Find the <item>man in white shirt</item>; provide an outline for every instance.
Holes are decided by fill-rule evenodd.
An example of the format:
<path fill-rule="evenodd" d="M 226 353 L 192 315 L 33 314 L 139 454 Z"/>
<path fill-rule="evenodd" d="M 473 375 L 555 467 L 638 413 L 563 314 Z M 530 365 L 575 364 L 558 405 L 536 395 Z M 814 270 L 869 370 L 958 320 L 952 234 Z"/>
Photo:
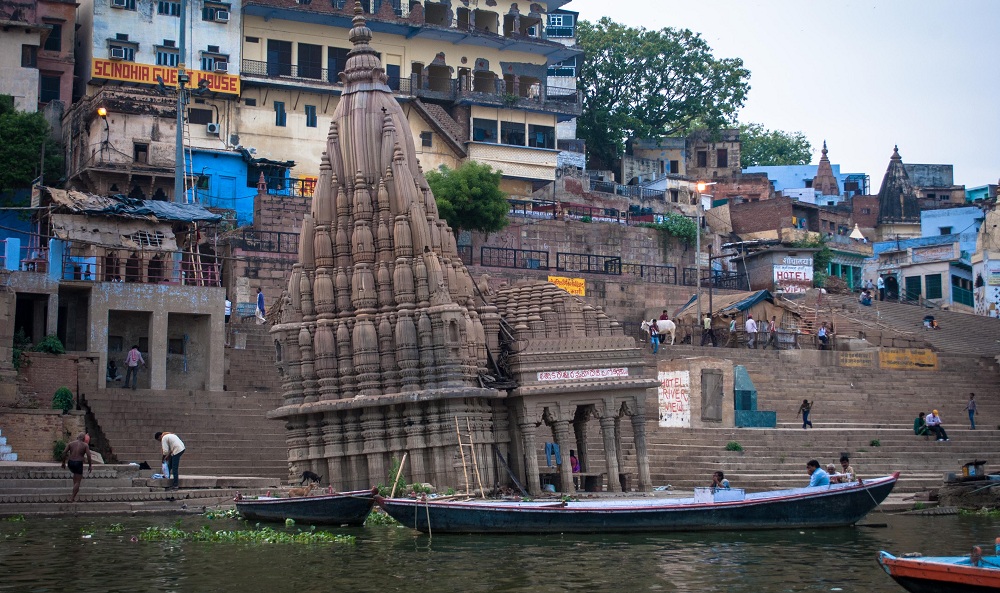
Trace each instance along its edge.
<path fill-rule="evenodd" d="M 756 339 L 758 330 L 758 326 L 752 316 L 753 315 L 749 315 L 745 324 L 745 330 L 747 334 L 747 348 L 756 348 Z"/>
<path fill-rule="evenodd" d="M 932 413 L 927 415 L 925 419 L 927 427 L 937 436 L 936 441 L 950 441 L 942 425 L 942 422 L 937 410 L 933 410 Z"/>
<path fill-rule="evenodd" d="M 885 301 L 885 284 L 883 276 L 879 275 L 877 279 L 876 284 L 879 295 L 879 301 Z"/>
<path fill-rule="evenodd" d="M 161 443 L 162 455 L 162 461 L 169 463 L 170 474 L 172 478 L 172 486 L 168 489 L 177 490 L 179 481 L 179 461 L 185 450 L 185 445 L 177 435 L 167 432 L 157 432 L 153 437 Z"/>

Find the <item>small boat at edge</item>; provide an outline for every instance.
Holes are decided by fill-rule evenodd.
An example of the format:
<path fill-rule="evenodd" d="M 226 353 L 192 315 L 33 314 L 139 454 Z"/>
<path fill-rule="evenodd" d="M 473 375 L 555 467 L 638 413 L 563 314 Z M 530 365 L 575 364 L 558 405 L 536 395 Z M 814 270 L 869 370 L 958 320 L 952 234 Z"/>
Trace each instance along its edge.
<path fill-rule="evenodd" d="M 314 496 L 287 498 L 260 497 L 255 499 L 236 499 L 235 504 L 240 513 L 249 520 L 270 521 L 284 521 L 289 518 L 299 522 L 332 525 L 362 525 L 373 507 L 375 491 L 371 490 L 355 491 Z"/>
<path fill-rule="evenodd" d="M 1000 592 L 1000 537 L 996 540 L 994 556 L 983 556 L 981 548 L 976 546 L 970 555 L 957 557 L 937 557 L 911 556 L 897 557 L 882 550 L 878 556 L 878 561 L 884 571 L 906 590 L 912 593 L 993 593 Z"/>
<path fill-rule="evenodd" d="M 403 525 L 427 533 L 496 533 L 501 534 L 554 533 L 655 532 L 837 527 L 851 525 L 862 519 L 889 495 L 900 476 L 898 471 L 891 476 L 826 487 L 802 488 L 734 495 L 728 491 L 718 491 L 712 500 L 643 498 L 639 499 L 610 498 L 578 501 L 547 500 L 533 501 L 442 501 L 375 497 L 376 502 L 384 511 Z"/>

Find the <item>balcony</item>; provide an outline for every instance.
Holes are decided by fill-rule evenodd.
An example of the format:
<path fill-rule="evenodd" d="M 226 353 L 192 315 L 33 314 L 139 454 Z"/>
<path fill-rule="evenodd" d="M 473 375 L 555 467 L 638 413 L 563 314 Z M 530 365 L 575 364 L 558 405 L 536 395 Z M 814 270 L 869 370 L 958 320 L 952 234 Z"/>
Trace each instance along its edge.
<path fill-rule="evenodd" d="M 496 76 L 477 76 L 473 81 L 467 77 L 456 79 L 413 74 L 408 78 L 389 77 L 388 85 L 401 96 L 456 103 L 468 103 L 550 113 L 576 117 L 582 112 L 582 93 L 575 88 L 554 86 L 540 81 L 512 85 Z M 339 80 L 339 73 L 323 68 L 243 59 L 241 74 L 245 77 L 267 80 L 276 84 L 300 87 L 304 85 L 328 89 L 336 94 L 342 93 L 343 86 Z"/>
<path fill-rule="evenodd" d="M 100 249 L 98 254 L 85 247 L 75 247 L 71 244 L 62 256 L 58 278 L 63 281 L 168 284 L 177 284 L 187 286 L 221 286 L 220 265 L 207 255 L 196 259 L 186 253 L 159 252 L 153 255 L 132 252 L 125 258 L 119 257 L 114 250 Z"/>

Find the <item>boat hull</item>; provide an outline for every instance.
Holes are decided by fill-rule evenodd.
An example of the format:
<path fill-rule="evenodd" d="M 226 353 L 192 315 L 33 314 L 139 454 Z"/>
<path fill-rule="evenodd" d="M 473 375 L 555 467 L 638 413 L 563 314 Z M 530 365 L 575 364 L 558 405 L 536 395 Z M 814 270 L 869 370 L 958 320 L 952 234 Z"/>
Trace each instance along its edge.
<path fill-rule="evenodd" d="M 374 504 L 374 493 L 370 489 L 336 494 L 295 498 L 280 498 L 236 501 L 236 506 L 240 513 L 249 520 L 262 521 L 283 521 L 290 519 L 300 522 L 329 525 L 362 525 L 370 512 Z"/>
<path fill-rule="evenodd" d="M 546 533 L 653 532 L 835 527 L 855 524 L 889 495 L 898 477 L 897 473 L 890 477 L 867 481 L 862 485 L 839 485 L 824 489 L 809 488 L 748 495 L 744 501 L 696 503 L 691 499 L 681 500 L 644 499 L 627 501 L 517 502 L 426 502 L 407 499 L 384 499 L 376 496 L 377 503 L 391 516 L 405 526 L 432 533 Z"/>
<path fill-rule="evenodd" d="M 878 560 L 884 571 L 901 586 L 911 593 L 995 593 L 1000 592 L 1000 567 L 970 566 L 968 557 L 918 558 L 897 558 L 886 552 L 880 552 Z M 992 557 L 993 564 L 998 564 L 997 557 Z"/>

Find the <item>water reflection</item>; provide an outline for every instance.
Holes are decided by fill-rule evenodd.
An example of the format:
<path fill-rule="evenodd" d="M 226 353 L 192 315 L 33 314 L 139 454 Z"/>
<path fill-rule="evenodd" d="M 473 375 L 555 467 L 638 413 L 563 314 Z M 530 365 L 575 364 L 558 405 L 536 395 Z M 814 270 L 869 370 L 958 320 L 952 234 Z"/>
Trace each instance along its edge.
<path fill-rule="evenodd" d="M 0 591 L 123 591 L 187 592 L 192 591 L 351 592 L 557 592 L 562 591 L 747 592 L 796 592 L 861 591 L 865 593 L 898 593 L 902 591 L 878 569 L 874 556 L 880 548 L 896 552 L 920 551 L 929 554 L 964 554 L 975 544 L 990 544 L 1000 533 L 999 520 L 968 517 L 875 517 L 869 521 L 888 523 L 886 529 L 854 528 L 815 531 L 723 532 L 624 536 L 577 535 L 559 536 L 435 536 L 431 538 L 403 528 L 377 527 L 337 531 L 356 534 L 355 545 L 327 544 L 312 545 L 132 542 L 131 538 L 148 525 L 169 525 L 176 519 L 159 517 L 119 519 L 29 519 L 22 523 L 0 522 Z M 207 522 L 215 529 L 236 528 L 239 523 L 187 517 L 181 521 L 184 529 L 196 529 Z M 126 528 L 120 533 L 108 532 L 109 525 L 119 522 Z"/>

